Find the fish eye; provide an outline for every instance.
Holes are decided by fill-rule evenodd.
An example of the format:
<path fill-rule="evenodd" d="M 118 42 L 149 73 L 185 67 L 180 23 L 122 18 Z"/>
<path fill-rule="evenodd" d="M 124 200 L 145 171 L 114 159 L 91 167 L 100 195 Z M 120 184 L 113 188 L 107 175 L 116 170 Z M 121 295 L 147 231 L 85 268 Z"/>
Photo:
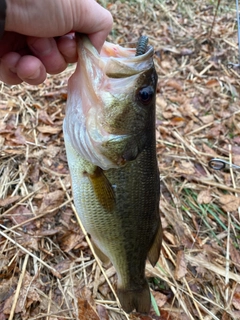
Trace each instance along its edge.
<path fill-rule="evenodd" d="M 152 99 L 154 95 L 154 90 L 152 86 L 142 87 L 138 92 L 138 94 L 140 101 L 144 104 L 148 104 Z"/>

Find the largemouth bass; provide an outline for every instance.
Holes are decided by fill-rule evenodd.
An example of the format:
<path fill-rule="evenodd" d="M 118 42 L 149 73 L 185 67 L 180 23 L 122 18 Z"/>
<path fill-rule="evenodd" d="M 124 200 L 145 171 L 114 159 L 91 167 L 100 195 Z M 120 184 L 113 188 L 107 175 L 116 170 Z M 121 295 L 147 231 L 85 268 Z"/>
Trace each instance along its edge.
<path fill-rule="evenodd" d="M 118 275 L 117 293 L 123 309 L 127 312 L 136 311 L 144 313 L 149 312 L 151 303 L 149 287 L 145 275 L 145 265 L 147 257 L 153 266 L 158 262 L 161 247 L 162 233 L 159 212 L 159 175 L 156 156 L 155 137 L 155 103 L 157 76 L 153 61 L 153 48 L 147 45 L 144 39 L 140 40 L 137 48 L 125 48 L 105 42 L 100 55 L 86 36 L 78 36 L 78 62 L 76 70 L 69 80 L 67 105 L 64 123 L 64 136 L 68 161 L 72 182 L 73 197 L 77 211 L 86 230 L 90 235 L 98 255 L 102 261 L 110 260 L 114 266 Z"/>

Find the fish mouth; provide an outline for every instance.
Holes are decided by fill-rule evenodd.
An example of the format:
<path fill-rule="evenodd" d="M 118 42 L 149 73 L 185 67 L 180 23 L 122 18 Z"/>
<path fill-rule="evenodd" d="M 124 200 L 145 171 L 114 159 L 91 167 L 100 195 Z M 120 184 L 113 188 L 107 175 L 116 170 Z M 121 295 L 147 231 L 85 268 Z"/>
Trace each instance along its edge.
<path fill-rule="evenodd" d="M 92 55 L 101 60 L 101 66 L 106 76 L 113 78 L 124 78 L 138 74 L 150 69 L 153 65 L 152 57 L 154 53 L 153 46 L 147 46 L 145 52 L 137 56 L 137 48 L 126 48 L 119 45 L 113 44 L 106 41 L 103 46 L 100 53 L 95 49 L 88 38 L 85 36 L 80 40 L 83 47 L 90 52 Z"/>
<path fill-rule="evenodd" d="M 153 56 L 154 52 L 152 47 L 148 46 L 145 53 L 136 56 L 136 48 L 126 48 L 105 41 L 100 54 L 92 44 L 87 36 L 77 34 L 78 58 L 78 62 L 76 70 L 69 80 L 68 98 L 63 130 L 69 141 L 81 157 L 104 170 L 112 168 L 118 168 L 122 163 L 123 153 L 124 146 L 119 154 L 111 157 L 105 147 L 108 141 L 118 142 L 123 146 L 131 139 L 131 135 L 127 132 L 111 132 L 101 124 L 101 115 L 103 114 L 104 104 L 106 100 L 111 99 L 114 94 L 123 98 L 127 90 L 130 91 L 134 81 L 135 84 L 139 76 L 153 67 Z"/>

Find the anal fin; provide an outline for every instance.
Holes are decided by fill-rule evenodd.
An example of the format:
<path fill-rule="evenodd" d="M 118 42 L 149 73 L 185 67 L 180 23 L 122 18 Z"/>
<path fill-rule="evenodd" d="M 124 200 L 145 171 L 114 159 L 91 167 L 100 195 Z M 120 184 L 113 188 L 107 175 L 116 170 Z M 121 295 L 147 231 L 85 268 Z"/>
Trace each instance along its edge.
<path fill-rule="evenodd" d="M 160 220 L 159 225 L 157 231 L 155 235 L 154 240 L 150 249 L 148 253 L 148 258 L 150 262 L 153 267 L 155 266 L 159 258 L 161 249 L 162 241 L 162 229 L 161 222 Z"/>
<path fill-rule="evenodd" d="M 101 250 L 95 243 L 91 237 L 91 239 L 92 245 L 94 250 L 98 257 L 101 261 L 103 263 L 104 267 L 106 267 L 110 264 L 110 260 L 109 259 Z"/>

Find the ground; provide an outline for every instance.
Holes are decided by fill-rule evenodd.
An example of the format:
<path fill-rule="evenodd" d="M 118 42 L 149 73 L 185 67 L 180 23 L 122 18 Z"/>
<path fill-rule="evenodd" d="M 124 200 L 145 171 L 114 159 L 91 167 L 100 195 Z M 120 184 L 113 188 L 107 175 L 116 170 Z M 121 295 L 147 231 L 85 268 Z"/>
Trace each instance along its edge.
<path fill-rule="evenodd" d="M 240 165 L 240 112 L 239 105 L 240 83 L 240 72 L 238 56 L 236 12 L 235 3 L 227 1 L 219 1 L 212 0 L 192 1 L 137 0 L 131 1 L 101 1 L 114 15 L 114 28 L 108 40 L 120 44 L 136 41 L 141 34 L 147 34 L 155 50 L 155 63 L 159 78 L 156 111 L 157 152 L 161 181 L 161 195 L 160 206 L 164 237 L 161 257 L 155 269 L 147 263 L 146 273 L 151 287 L 153 305 L 150 315 L 126 314 L 120 309 L 114 295 L 116 276 L 113 267 L 101 270 L 89 247 L 88 240 L 79 226 L 72 200 L 70 181 L 63 139 L 62 126 L 67 95 L 67 81 L 76 66 L 71 66 L 60 75 L 50 77 L 40 86 L 21 85 L 12 87 L 0 84 L 0 306 L 0 320 L 13 319 L 78 319 L 142 319 L 181 320 L 240 319 L 240 241 L 239 237 L 240 223 L 240 176 L 237 168 L 227 166 L 225 170 L 216 171 L 210 168 L 208 162 L 215 157 Z"/>

